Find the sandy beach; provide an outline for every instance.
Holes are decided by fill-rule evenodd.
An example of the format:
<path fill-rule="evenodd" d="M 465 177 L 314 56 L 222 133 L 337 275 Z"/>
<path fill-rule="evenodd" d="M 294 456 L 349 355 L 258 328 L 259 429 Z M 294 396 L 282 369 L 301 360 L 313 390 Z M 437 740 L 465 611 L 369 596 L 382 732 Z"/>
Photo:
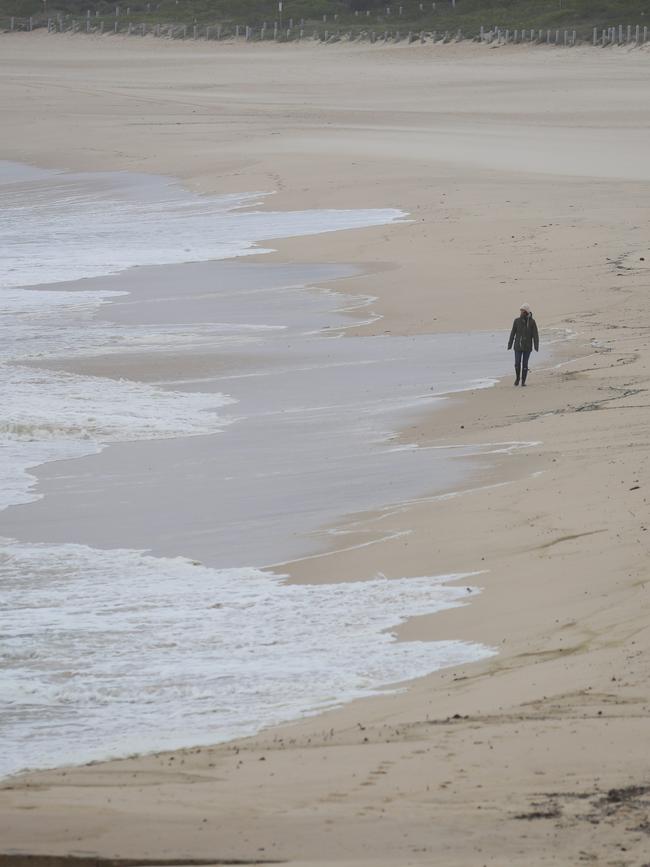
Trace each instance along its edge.
<path fill-rule="evenodd" d="M 471 572 L 482 591 L 462 607 L 410 620 L 397 629 L 400 641 L 465 639 L 498 650 L 492 658 L 411 681 L 391 695 L 369 698 L 235 742 L 28 774 L 0 783 L 0 862 L 12 866 L 24 854 L 131 860 L 135 863 L 287 863 L 293 865 L 433 864 L 448 867 L 599 864 L 641 866 L 650 862 L 648 510 L 648 329 L 649 57 L 647 51 L 447 46 L 204 45 L 34 33 L 0 37 L 0 104 L 4 116 L 1 158 L 40 166 L 88 171 L 128 170 L 177 177 L 197 193 L 275 192 L 264 208 L 399 208 L 411 216 L 410 222 L 273 242 L 268 263 L 353 265 L 361 274 L 336 281 L 339 290 L 376 297 L 371 310 L 381 316 L 356 333 L 398 335 L 502 330 L 504 354 L 510 325 L 521 303 L 531 303 L 545 342 L 555 341 L 550 358 L 532 365 L 528 389 L 514 389 L 509 375 L 492 388 L 460 394 L 402 432 L 403 442 L 504 451 L 481 464 L 455 495 L 425 497 L 353 516 L 334 548 L 281 566 L 295 585 Z"/>

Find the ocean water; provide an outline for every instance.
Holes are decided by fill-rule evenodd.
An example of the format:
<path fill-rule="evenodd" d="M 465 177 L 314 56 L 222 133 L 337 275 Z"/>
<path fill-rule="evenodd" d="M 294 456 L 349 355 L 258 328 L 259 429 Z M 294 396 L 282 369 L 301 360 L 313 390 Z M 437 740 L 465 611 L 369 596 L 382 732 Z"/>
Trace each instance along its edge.
<path fill-rule="evenodd" d="M 259 245 L 260 241 L 386 224 L 407 217 L 405 213 L 396 209 L 315 210 L 279 212 L 251 210 L 271 194 L 258 192 L 213 196 L 194 195 L 167 178 L 133 173 L 77 173 L 42 170 L 0 161 L 0 235 L 3 239 L 3 287 L 53 283 L 114 273 L 136 266 L 222 259 L 269 251 Z"/>
<path fill-rule="evenodd" d="M 492 650 L 466 641 L 397 643 L 390 629 L 408 617 L 467 603 L 468 590 L 443 584 L 453 576 L 412 576 L 347 583 L 343 574 L 319 588 L 288 585 L 267 564 L 318 551 L 317 531 L 345 514 L 430 493 L 464 475 L 443 453 L 395 440 L 398 429 L 449 390 L 490 385 L 510 362 L 491 336 L 342 338 L 370 302 L 306 284 L 350 274 L 349 268 L 298 268 L 214 262 L 261 252 L 260 240 L 391 223 L 406 216 L 398 210 L 249 212 L 260 195 L 198 197 L 167 179 L 120 173 L 74 175 L 0 163 L 0 224 L 4 269 L 0 290 L 4 340 L 0 346 L 0 733 L 0 773 L 226 739 L 376 692 L 439 668 L 488 656 Z M 92 359 L 109 357 L 125 375 L 98 376 L 80 372 Z M 164 374 L 137 378 L 130 359 L 147 359 Z"/>
<path fill-rule="evenodd" d="M 0 556 L 0 571 L 8 612 L 3 621 L 3 743 L 13 747 L 0 756 L 0 772 L 11 772 L 21 765 L 44 766 L 166 747 L 203 743 L 258 732 L 260 725 L 286 720 L 381 691 L 381 687 L 447 665 L 469 662 L 486 653 L 485 648 L 460 641 L 396 643 L 388 630 L 414 613 L 431 613 L 465 603 L 467 587 L 443 587 L 441 580 L 424 577 L 307 586 L 283 585 L 281 575 L 255 569 L 213 570 L 185 560 L 154 558 L 136 551 L 114 550 L 106 553 L 75 545 L 44 546 L 6 543 Z M 24 640 L 27 617 L 30 641 Z"/>

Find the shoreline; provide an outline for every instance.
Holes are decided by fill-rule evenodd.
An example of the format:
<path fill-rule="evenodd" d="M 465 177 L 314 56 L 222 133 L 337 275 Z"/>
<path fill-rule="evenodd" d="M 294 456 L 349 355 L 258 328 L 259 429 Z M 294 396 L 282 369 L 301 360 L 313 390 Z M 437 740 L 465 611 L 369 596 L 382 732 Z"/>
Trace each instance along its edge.
<path fill-rule="evenodd" d="M 334 577 L 327 573 L 329 563 L 347 555 L 355 556 L 367 547 L 385 545 L 410 534 L 410 512 L 461 498 L 470 497 L 532 478 L 537 474 L 520 466 L 528 459 L 525 452 L 538 444 L 529 442 L 493 442 L 474 443 L 475 450 L 449 459 L 482 465 L 472 467 L 450 487 L 442 487 L 427 495 L 384 503 L 381 507 L 365 511 L 340 514 L 334 523 L 319 527 L 312 535 L 330 541 L 302 556 L 252 567 L 273 574 L 283 571 L 281 584 L 298 585 L 350 583 L 368 581 L 369 575 L 363 573 Z M 334 699 L 331 708 L 312 710 L 302 715 L 264 726 L 253 735 L 238 735 L 214 742 L 201 739 L 188 745 L 171 748 L 154 747 L 134 753 L 88 760 L 78 763 L 24 769 L 0 778 L 0 789 L 27 782 L 30 787 L 33 775 L 68 773 L 88 768 L 136 760 L 146 761 L 155 758 L 232 745 L 270 736 L 276 732 L 376 699 L 395 697 L 439 673 L 459 666 L 445 665 L 426 674 L 377 685 L 368 696 Z M 418 443 L 420 447 L 462 451 L 464 447 L 451 441 L 451 420 L 459 412 L 464 416 L 469 410 L 477 392 L 489 391 L 505 383 L 495 379 L 494 384 L 436 394 L 436 408 L 418 410 L 412 429 L 428 430 L 434 422 L 442 423 L 448 433 L 441 445 L 439 433 Z M 389 628 L 397 641 L 433 641 L 438 619 L 444 611 L 426 615 L 412 614 Z M 452 586 L 484 578 L 482 570 L 464 575 L 462 570 L 450 564 L 449 569 L 432 575 L 433 582 L 443 579 L 443 586 Z M 27 364 L 38 369 L 61 369 L 70 372 L 96 359 L 82 356 L 78 359 L 55 359 Z M 398 514 L 406 527 L 386 533 L 376 528 L 377 524 Z M 340 547 L 334 538 L 349 535 L 364 536 L 362 540 Z M 466 636 L 445 630 L 445 640 L 467 643 Z M 40 482 L 39 470 L 61 461 L 56 460 L 31 468 L 30 473 Z M 409 442 L 406 427 L 395 431 L 396 442 Z M 345 332 L 356 327 L 350 324 L 342 327 L 344 336 L 354 338 Z M 347 278 L 335 277 L 326 282 L 333 285 Z M 101 308 L 106 314 L 114 302 L 110 301 Z M 560 351 L 568 351 L 567 342 L 559 342 Z M 101 445 L 102 452 L 115 445 L 109 442 Z M 165 556 L 148 548 L 146 552 L 156 557 Z M 482 663 L 478 661 L 463 664 L 463 669 Z M 185 437 L 180 440 L 191 443 L 194 437 Z M 467 600 L 471 606 L 478 596 Z M 71 458 L 73 464 L 84 458 Z M 224 260 L 228 265 L 238 260 Z M 180 557 L 192 558 L 189 552 Z M 370 540 L 363 534 L 373 534 Z M 119 282 L 119 275 L 111 275 Z M 325 573 L 320 567 L 325 563 Z"/>
<path fill-rule="evenodd" d="M 386 64 L 337 52 L 312 52 L 300 72 L 313 104 L 300 103 L 295 86 L 269 61 L 276 103 L 236 58 L 227 79 L 232 92 L 221 97 L 200 58 L 185 71 L 173 46 L 134 93 L 118 81 L 101 97 L 105 68 L 119 80 L 118 57 L 155 58 L 155 52 L 101 46 L 102 65 L 91 77 L 92 98 L 79 97 L 84 111 L 98 101 L 114 114 L 124 145 L 99 120 L 85 120 L 84 141 L 96 161 L 123 165 L 180 166 L 203 188 L 278 178 L 284 203 L 299 200 L 317 207 L 362 197 L 365 204 L 402 205 L 419 219 L 409 227 L 277 244 L 277 254 L 297 261 L 392 262 L 395 266 L 355 282 L 355 293 L 373 295 L 384 326 L 401 335 L 457 324 L 503 328 L 504 315 L 523 300 L 533 304 L 541 327 L 573 328 L 585 353 L 558 369 L 534 371 L 525 393 L 508 383 L 456 399 L 442 410 L 447 428 L 430 418 L 409 434 L 431 443 L 453 431 L 465 440 L 539 441 L 531 456 L 537 475 L 460 498 L 415 505 L 408 514 L 388 514 L 381 523 L 398 532 L 408 520 L 408 546 L 401 538 L 326 558 L 328 573 L 398 576 L 484 568 L 483 591 L 470 605 L 400 627 L 400 638 L 461 636 L 501 648 L 494 660 L 434 673 L 395 696 L 372 698 L 233 744 L 32 775 L 0 789 L 0 828 L 7 849 L 66 855 L 83 850 L 108 857 L 281 859 L 293 864 L 444 863 L 446 867 L 558 865 L 601 859 L 638 867 L 644 862 L 647 772 L 648 678 L 642 662 L 649 651 L 646 502 L 648 464 L 646 392 L 650 349 L 642 314 L 648 282 L 647 245 L 640 215 L 648 197 L 647 169 L 634 183 L 610 178 L 611 172 L 636 172 L 635 141 L 619 135 L 629 122 L 647 127 L 649 113 L 633 106 L 649 75 L 632 57 L 619 58 L 617 77 L 605 91 L 601 85 L 613 68 L 606 58 L 558 58 L 559 67 L 542 69 L 530 56 L 490 58 L 438 58 L 432 71 L 411 58 Z M 454 114 L 445 87 L 433 87 L 436 72 L 453 92 L 458 125 L 476 134 L 497 135 L 503 105 L 540 150 L 527 153 L 528 166 L 476 168 L 470 151 L 437 146 L 442 136 L 463 144 L 446 119 Z M 55 151 L 67 142 L 71 159 L 90 160 L 56 127 L 69 108 L 47 109 L 41 92 L 19 82 L 5 86 L 42 110 L 39 138 Z M 135 124 L 147 96 L 147 119 L 177 122 L 153 159 Z M 214 167 L 214 141 L 191 125 L 193 112 L 210 119 L 217 103 L 233 127 L 220 131 L 219 167 Z M 355 112 L 370 111 L 386 136 L 356 164 L 369 138 L 350 125 Z M 22 136 L 30 153 L 21 106 L 11 113 L 9 150 Z M 67 85 L 69 74 L 55 48 L 39 62 Z M 546 128 L 557 115 L 575 135 L 563 139 L 566 153 L 555 161 L 559 127 Z M 209 87 L 189 111 L 184 90 L 200 79 Z M 596 122 L 606 126 L 597 155 L 584 148 Z M 427 107 L 420 140 L 410 111 L 419 103 Z M 594 175 L 575 178 L 568 170 L 581 159 Z M 354 98 L 343 85 L 357 74 L 360 94 Z M 162 97 L 157 82 L 167 80 L 175 102 Z M 325 155 L 314 129 L 332 146 Z M 335 100 L 318 84 L 324 75 Z M 194 147 L 191 167 L 181 158 Z M 358 75 L 371 63 L 371 80 Z M 520 160 L 521 138 L 511 150 Z M 544 165 L 547 176 L 530 175 Z"/>
<path fill-rule="evenodd" d="M 339 454 L 328 454 L 314 463 L 335 461 L 368 482 L 369 494 L 360 502 L 358 493 L 348 494 L 343 489 L 337 493 L 340 499 L 329 503 L 327 486 L 322 487 L 320 497 L 330 504 L 320 520 L 314 504 L 300 485 L 296 487 L 289 478 L 281 487 L 288 490 L 297 514 L 301 509 L 301 503 L 306 502 L 317 517 L 309 518 L 305 530 L 294 517 L 289 524 L 280 524 L 273 534 L 279 537 L 268 549 L 269 541 L 256 525 L 262 522 L 269 507 L 259 514 L 251 505 L 251 515 L 244 522 L 239 501 L 222 478 L 222 466 L 225 460 L 228 478 L 238 478 L 240 469 L 237 451 L 228 435 L 226 419 L 218 433 L 186 437 L 179 435 L 159 441 L 152 439 L 118 442 L 102 440 L 100 427 L 96 454 L 70 459 L 50 459 L 49 463 L 31 467 L 28 474 L 37 481 L 32 501 L 6 510 L 0 522 L 0 534 L 9 539 L 9 549 L 13 549 L 12 541 L 17 540 L 19 564 L 21 546 L 25 546 L 25 556 L 44 545 L 55 562 L 70 546 L 92 546 L 86 553 L 80 551 L 78 555 L 85 563 L 85 570 L 96 568 L 91 552 L 99 564 L 100 557 L 109 557 L 113 548 L 122 555 L 146 552 L 147 557 L 163 558 L 157 561 L 164 576 L 170 568 L 174 557 L 180 557 L 194 564 L 214 570 L 214 581 L 219 582 L 219 571 L 231 569 L 260 569 L 272 577 L 284 578 L 279 563 L 293 563 L 297 557 L 304 563 L 330 553 L 341 553 L 334 535 L 341 536 L 349 532 L 346 525 L 351 521 L 357 522 L 368 510 L 380 506 L 384 512 L 403 508 L 405 500 L 413 502 L 451 495 L 476 484 L 477 468 L 487 463 L 493 476 L 493 460 L 489 444 L 466 447 L 457 446 L 425 448 L 419 442 L 416 454 L 400 434 L 400 429 L 410 417 L 414 422 L 429 415 L 429 405 L 438 407 L 445 396 L 475 389 L 467 377 L 467 367 L 456 384 L 446 375 L 436 374 L 431 366 L 435 358 L 444 368 L 446 352 L 437 349 L 437 344 L 444 345 L 445 338 L 439 335 L 433 342 L 424 338 L 427 348 L 414 355 L 407 344 L 395 337 L 388 345 L 383 341 L 377 351 L 369 346 L 382 338 L 346 341 L 347 351 L 343 352 L 344 343 L 331 339 L 330 332 L 317 328 L 318 322 L 328 322 L 327 329 L 334 329 L 347 336 L 356 325 L 354 318 L 342 312 L 369 303 L 368 299 L 341 294 L 336 283 L 353 271 L 342 265 L 335 268 L 320 266 L 293 267 L 289 264 L 274 266 L 231 259 L 213 262 L 182 264 L 125 271 L 121 274 L 30 288 L 33 292 L 41 288 L 57 291 L 84 290 L 87 297 L 106 297 L 91 320 L 109 323 L 108 335 L 113 335 L 114 322 L 128 330 L 121 334 L 117 329 L 120 345 L 129 343 L 130 330 L 152 322 L 153 337 L 157 337 L 156 329 L 168 322 L 177 324 L 184 333 L 194 321 L 202 321 L 206 324 L 230 321 L 227 310 L 233 313 L 235 323 L 243 316 L 248 321 L 272 323 L 290 312 L 288 338 L 272 337 L 269 345 L 264 344 L 256 351 L 254 344 L 248 347 L 248 361 L 239 348 L 232 360 L 228 348 L 217 345 L 208 352 L 194 349 L 188 354 L 182 345 L 179 351 L 166 353 L 162 364 L 156 350 L 156 339 L 152 351 L 137 352 L 134 357 L 120 348 L 115 354 L 102 352 L 103 346 L 97 343 L 98 355 L 31 359 L 21 365 L 38 371 L 97 377 L 96 384 L 103 379 L 134 382 L 137 386 L 151 380 L 151 372 L 155 372 L 157 388 L 182 389 L 191 383 L 208 403 L 211 392 L 224 401 L 244 401 L 240 409 L 232 410 L 242 426 L 251 421 L 248 413 L 252 407 L 255 416 L 255 399 L 251 407 L 250 394 L 235 387 L 236 382 L 260 374 L 260 358 L 265 362 L 267 375 L 261 380 L 265 391 L 276 364 L 270 345 L 279 341 L 295 346 L 297 357 L 290 363 L 291 354 L 281 351 L 282 368 L 302 370 L 304 364 L 331 367 L 328 360 L 333 352 L 345 369 L 349 368 L 358 383 L 356 412 L 362 411 L 365 401 L 369 401 L 370 418 L 378 414 L 377 395 L 384 408 L 378 430 L 381 434 L 379 451 L 412 453 L 400 463 L 383 463 L 388 485 L 378 486 L 364 467 L 362 453 L 355 460 L 355 467 L 348 466 Z M 158 738 L 149 734 L 144 720 L 142 732 L 138 732 L 136 719 L 132 743 L 119 748 L 114 745 L 100 759 L 107 760 L 129 754 L 136 748 L 145 755 L 173 745 L 177 747 L 207 742 L 199 721 L 195 720 L 193 703 L 188 701 L 187 726 L 190 733 L 198 722 L 194 738 L 162 729 Z M 313 715 L 321 702 L 318 694 L 303 698 L 304 711 L 289 705 L 280 720 L 273 720 L 273 701 L 268 701 L 268 714 L 263 702 L 259 709 L 261 719 L 258 728 L 267 729 L 269 725 Z M 382 381 L 387 371 L 375 365 L 387 350 L 395 365 L 401 364 L 398 381 L 411 377 L 414 384 L 405 395 L 412 394 L 411 402 L 385 384 L 376 391 L 378 381 Z M 393 664 L 393 676 L 363 674 L 368 695 L 390 691 L 384 684 L 407 678 L 409 666 Z M 288 406 L 307 398 L 305 412 L 312 404 L 312 398 L 301 389 L 297 394 L 292 389 L 291 380 L 270 379 L 285 396 L 278 406 L 273 402 L 273 416 L 288 402 Z M 216 719 L 215 726 L 220 743 L 248 734 L 253 725 L 246 720 L 239 725 L 227 722 L 231 717 L 226 713 L 223 720 Z M 338 691 L 334 688 L 328 704 L 340 705 L 363 693 L 363 686 L 354 686 L 354 667 L 350 678 L 332 677 L 341 682 Z M 462 655 L 459 651 L 446 653 L 442 645 L 434 642 L 427 651 L 421 649 L 419 657 L 431 656 L 429 671 L 448 663 L 450 657 Z M 85 728 L 80 724 L 78 747 L 82 766 L 99 759 L 96 748 L 89 749 L 84 739 Z M 87 676 L 89 697 L 97 690 L 95 651 L 93 644 L 88 647 Z M 24 742 L 25 757 L 35 762 L 39 754 L 47 767 L 51 766 L 48 749 L 37 737 L 36 752 L 30 752 L 29 744 Z M 336 402 L 340 403 L 337 414 L 343 416 L 349 396 L 338 376 L 334 380 Z M 82 714 L 81 719 L 91 719 L 96 712 L 98 730 L 106 735 L 110 745 L 111 728 L 104 731 L 102 717 L 92 700 L 86 714 Z M 424 469 L 433 472 L 430 481 L 422 482 L 414 478 L 409 465 L 416 461 Z M 314 468 L 305 467 L 303 460 L 290 468 L 290 475 L 307 472 L 310 489 L 316 477 Z M 323 397 L 315 401 L 315 406 L 330 402 L 326 397 L 332 389 L 322 372 L 317 375 Z M 202 474 L 209 482 L 207 488 L 185 480 L 182 475 L 194 475 L 198 461 Z M 349 583 L 344 574 L 308 584 L 327 585 Z M 76 586 L 77 562 L 70 551 L 69 578 L 72 587 Z M 410 612 L 403 607 L 392 624 L 390 615 L 384 624 L 388 628 L 403 622 Z M 414 595 L 411 612 L 419 615 L 427 610 L 427 604 Z M 266 504 L 270 492 L 261 480 L 255 489 L 259 498 Z M 447 343 L 449 356 L 460 364 L 456 337 L 453 343 Z M 124 491 L 139 485 L 146 489 L 143 495 L 132 490 L 130 497 L 134 503 L 124 502 Z M 223 367 L 233 364 L 233 388 L 228 387 L 229 376 L 223 381 Z M 412 678 L 423 673 L 422 659 L 413 658 Z M 462 341 L 468 337 L 487 347 L 488 334 L 460 336 Z M 221 489 L 218 499 L 227 501 L 227 512 L 209 495 L 212 489 Z M 423 393 L 422 373 L 428 382 L 437 382 L 437 390 Z M 265 419 L 265 437 L 275 441 L 271 419 Z M 235 511 L 239 517 L 234 530 L 225 530 L 221 525 L 230 521 Z M 233 433 L 236 439 L 252 442 L 250 433 L 238 429 Z M 174 490 L 175 508 L 171 508 L 163 503 L 169 489 Z M 491 357 L 485 374 L 491 369 L 490 382 L 496 383 L 495 359 Z M 309 345 L 322 341 L 325 355 L 312 349 L 311 356 L 306 353 Z M 379 369 L 381 373 L 363 374 L 358 366 L 373 360 L 369 370 Z M 443 576 L 434 573 L 430 580 L 433 599 L 436 595 L 435 587 Z M 360 576 L 372 599 L 372 576 Z M 233 299 L 241 290 L 248 305 L 233 304 Z M 89 352 L 95 344 L 92 327 L 87 327 Z M 460 636 L 452 640 L 471 652 L 471 642 L 464 642 Z M 423 371 L 421 367 L 421 352 L 432 353 Z M 390 655 L 398 655 L 395 650 L 387 650 L 385 665 L 391 670 Z M 53 721 L 59 718 L 58 701 L 51 710 Z M 209 286 L 223 286 L 225 300 L 220 291 L 210 293 Z M 354 448 L 354 439 L 348 430 L 347 449 Z M 281 466 L 283 450 L 276 447 L 274 453 Z M 410 351 L 414 357 L 404 366 L 402 357 Z M 26 707 L 24 725 L 29 727 L 31 715 Z M 374 451 L 370 429 L 371 440 L 361 450 Z M 226 458 L 215 458 L 215 449 L 219 452 L 225 449 Z M 127 670 L 127 655 L 121 655 L 122 669 Z M 101 419 L 103 403 L 92 413 Z M 68 749 L 67 739 L 60 738 L 61 749 Z M 74 331 L 74 307 L 68 327 Z M 44 682 L 54 689 L 56 685 L 46 675 Z M 171 372 L 182 379 L 166 381 Z M 5 763 L 3 767 L 11 769 L 12 776 L 20 772 Z M 300 350 L 298 335 L 302 335 L 305 345 Z M 262 415 L 267 417 L 269 407 L 262 405 Z M 330 424 L 326 414 L 319 426 Z M 145 582 L 141 592 L 148 595 L 149 589 Z M 422 456 L 428 452 L 432 456 L 423 463 Z M 191 688 L 185 681 L 179 671 L 180 683 Z M 416 584 L 418 580 L 407 575 L 405 579 Z M 253 304 L 255 320 L 247 307 Z M 236 584 L 239 577 L 233 572 L 231 579 Z M 75 667 L 71 659 L 63 668 Z M 121 596 L 118 581 L 114 592 Z M 400 466 L 406 479 L 400 481 Z M 13 735 L 8 732 L 8 742 L 13 743 Z M 115 568 L 127 568 L 118 561 Z M 184 286 L 184 291 L 179 295 L 178 286 Z M 127 719 L 135 714 L 124 711 Z M 223 658 L 224 668 L 228 670 L 227 660 Z M 115 683 L 116 697 L 121 695 Z M 413 395 L 418 399 L 411 407 Z M 478 387 L 489 387 L 487 381 Z M 368 547 L 366 542 L 355 547 Z M 139 468 L 146 465 L 146 474 Z M 269 713 L 272 719 L 264 722 Z M 84 598 L 80 588 L 79 599 Z M 245 529 L 251 525 L 252 533 Z"/>

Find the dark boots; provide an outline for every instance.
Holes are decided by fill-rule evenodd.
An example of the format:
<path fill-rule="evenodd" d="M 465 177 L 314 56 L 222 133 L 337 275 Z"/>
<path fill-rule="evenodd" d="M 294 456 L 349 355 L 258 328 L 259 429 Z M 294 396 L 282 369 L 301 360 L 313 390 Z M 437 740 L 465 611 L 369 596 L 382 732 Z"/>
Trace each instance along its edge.
<path fill-rule="evenodd" d="M 516 374 L 516 378 L 514 384 L 516 386 L 520 385 L 521 380 L 521 386 L 525 386 L 528 373 L 528 368 L 524 366 L 523 371 L 520 363 L 518 366 L 516 363 L 515 368 Z"/>

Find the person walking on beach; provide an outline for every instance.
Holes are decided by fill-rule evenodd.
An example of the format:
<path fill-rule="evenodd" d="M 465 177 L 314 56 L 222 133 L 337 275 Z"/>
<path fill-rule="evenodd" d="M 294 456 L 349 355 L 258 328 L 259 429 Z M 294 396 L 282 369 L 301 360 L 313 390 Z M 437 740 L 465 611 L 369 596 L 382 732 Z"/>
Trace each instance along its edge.
<path fill-rule="evenodd" d="M 520 315 L 514 320 L 508 343 L 508 351 L 514 347 L 516 379 L 513 385 L 525 386 L 528 372 L 528 362 L 532 349 L 539 350 L 539 339 L 538 330 L 529 305 L 524 303 L 520 309 Z"/>

